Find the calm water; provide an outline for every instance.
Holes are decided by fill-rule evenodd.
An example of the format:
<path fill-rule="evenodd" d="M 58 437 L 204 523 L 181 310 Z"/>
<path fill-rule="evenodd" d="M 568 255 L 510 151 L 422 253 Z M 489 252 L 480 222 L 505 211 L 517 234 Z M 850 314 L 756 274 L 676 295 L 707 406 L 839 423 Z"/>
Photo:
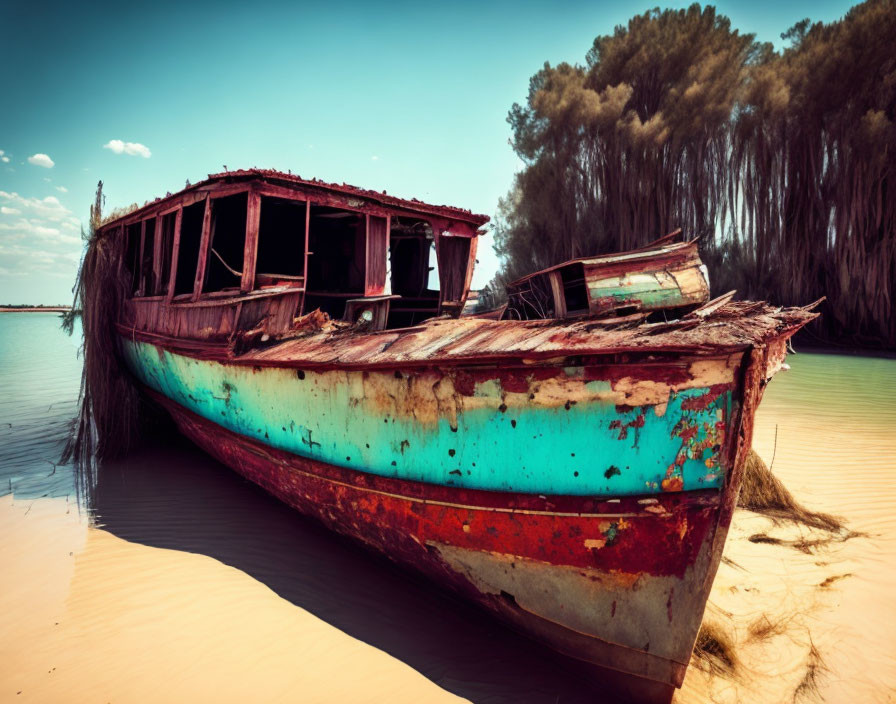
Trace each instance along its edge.
<path fill-rule="evenodd" d="M 77 505 L 71 468 L 55 465 L 74 410 L 81 372 L 75 343 L 58 329 L 58 316 L 47 314 L 0 314 L 0 685 L 0 701 L 360 701 L 593 702 L 572 665 L 381 560 L 325 532 L 177 438 L 157 441 L 124 461 L 101 468 L 92 516 Z M 896 621 L 896 471 L 896 360 L 801 354 L 791 358 L 792 370 L 773 381 L 757 419 L 755 448 L 808 506 L 846 516 L 850 527 L 869 536 L 813 548 L 809 553 L 747 540 L 759 531 L 784 539 L 812 533 L 739 511 L 706 617 L 730 635 L 739 659 L 735 678 L 710 676 L 693 665 L 677 702 L 778 701 L 817 697 L 800 686 L 815 660 L 819 693 L 830 701 L 893 701 L 896 684 L 893 625 Z M 763 619 L 783 623 L 769 636 L 757 637 L 755 624 Z"/>

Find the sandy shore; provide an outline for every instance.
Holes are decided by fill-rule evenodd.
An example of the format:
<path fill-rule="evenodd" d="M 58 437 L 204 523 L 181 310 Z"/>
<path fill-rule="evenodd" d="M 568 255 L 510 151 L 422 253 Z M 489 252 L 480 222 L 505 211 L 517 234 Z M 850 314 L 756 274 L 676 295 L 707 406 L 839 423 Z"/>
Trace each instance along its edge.
<path fill-rule="evenodd" d="M 736 513 L 706 611 L 704 625 L 726 645 L 731 664 L 717 658 L 714 667 L 693 657 L 684 684 L 675 701 L 699 704 L 805 702 L 896 702 L 896 601 L 892 596 L 896 589 L 896 484 L 892 481 L 896 443 L 896 369 L 892 360 L 852 358 L 818 355 L 798 355 L 788 360 L 795 369 L 780 375 L 770 385 L 757 416 L 753 447 L 804 506 L 843 518 L 845 529 L 837 534 L 740 510 Z"/>
<path fill-rule="evenodd" d="M 45 306 L 43 307 L 0 307 L 0 313 L 29 313 L 52 312 L 61 313 L 70 311 L 70 306 Z"/>

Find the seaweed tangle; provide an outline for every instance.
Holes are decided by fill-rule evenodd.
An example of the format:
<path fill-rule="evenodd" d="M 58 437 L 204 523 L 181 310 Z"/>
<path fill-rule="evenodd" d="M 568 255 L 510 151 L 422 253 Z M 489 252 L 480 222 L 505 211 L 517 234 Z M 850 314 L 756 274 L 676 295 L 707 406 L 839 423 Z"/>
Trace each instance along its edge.
<path fill-rule="evenodd" d="M 818 700 L 821 696 L 819 688 L 819 680 L 824 673 L 828 672 L 828 668 L 822 659 L 820 653 L 812 642 L 807 658 L 806 669 L 805 675 L 793 693 L 793 703 L 805 699 L 814 700 Z"/>
<path fill-rule="evenodd" d="M 738 668 L 738 661 L 735 651 L 734 639 L 713 623 L 704 622 L 699 630 L 693 651 L 696 665 L 713 676 L 723 675 L 730 678 L 734 676 Z"/>
<path fill-rule="evenodd" d="M 125 243 L 123 238 L 114 236 L 114 231 L 101 231 L 103 196 L 101 180 L 98 185 L 94 204 L 90 208 L 89 230 L 84 236 L 87 247 L 73 292 L 74 298 L 71 314 L 64 317 L 62 327 L 72 334 L 75 316 L 80 313 L 83 331 L 82 355 L 84 360 L 77 415 L 62 455 L 62 462 L 73 462 L 77 468 L 79 498 L 89 501 L 95 484 L 96 462 L 122 455 L 133 445 L 137 435 L 140 400 L 136 389 L 121 359 L 115 324 L 129 291 L 130 276 L 125 267 Z"/>
<path fill-rule="evenodd" d="M 767 516 L 775 520 L 788 520 L 815 528 L 835 532 L 842 530 L 844 526 L 843 521 L 834 516 L 810 510 L 800 504 L 783 484 L 771 471 L 755 451 L 751 450 L 746 460 L 743 480 L 738 501 L 739 507 Z"/>

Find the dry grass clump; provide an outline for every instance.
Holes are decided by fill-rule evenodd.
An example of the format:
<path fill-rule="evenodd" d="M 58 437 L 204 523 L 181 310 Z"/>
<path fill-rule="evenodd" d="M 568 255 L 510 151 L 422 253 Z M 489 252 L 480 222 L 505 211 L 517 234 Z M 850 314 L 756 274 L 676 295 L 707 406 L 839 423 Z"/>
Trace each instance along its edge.
<path fill-rule="evenodd" d="M 725 632 L 716 624 L 704 622 L 699 631 L 693 651 L 696 666 L 713 676 L 721 675 L 731 678 L 735 677 L 738 669 L 738 661 L 735 650 L 734 638 L 729 634 Z"/>
<path fill-rule="evenodd" d="M 762 641 L 786 633 L 791 626 L 795 614 L 780 617 L 773 620 L 767 614 L 763 614 L 760 618 L 749 625 L 748 630 L 750 640 L 757 641 Z"/>
<path fill-rule="evenodd" d="M 810 648 L 807 660 L 806 669 L 806 673 L 794 692 L 792 701 L 795 702 L 802 700 L 809 699 L 816 700 L 820 698 L 820 693 L 818 684 L 821 677 L 828 669 L 824 663 L 819 652 L 813 643 Z"/>
<path fill-rule="evenodd" d="M 754 543 L 758 543 L 778 545 L 786 543 L 784 540 L 771 536 L 765 533 L 757 533 L 748 537 L 749 542 Z"/>
<path fill-rule="evenodd" d="M 821 588 L 828 588 L 834 583 L 843 579 L 853 576 L 852 573 L 845 573 L 845 574 L 829 576 L 818 585 Z"/>
<path fill-rule="evenodd" d="M 746 460 L 743 480 L 738 501 L 739 507 L 767 516 L 775 520 L 788 520 L 815 528 L 835 532 L 843 530 L 843 522 L 835 516 L 810 510 L 800 504 L 778 478 L 774 475 L 755 451 L 751 450 Z M 762 542 L 756 539 L 751 542 Z M 770 539 L 764 542 L 774 542 Z"/>
<path fill-rule="evenodd" d="M 764 533 L 757 533 L 752 535 L 747 538 L 749 542 L 756 543 L 788 546 L 796 549 L 806 554 L 813 554 L 813 551 L 821 547 L 825 547 L 831 544 L 844 542 L 852 538 L 866 536 L 862 532 L 843 530 L 836 534 L 821 538 L 810 538 L 802 536 L 800 538 L 792 540 L 778 538 Z"/>
<path fill-rule="evenodd" d="M 106 215 L 101 218 L 99 224 L 104 225 L 117 219 L 126 216 L 142 207 L 137 203 L 132 203 L 132 204 L 114 209 Z"/>
<path fill-rule="evenodd" d="M 723 555 L 721 559 L 722 563 L 738 570 L 745 571 L 744 567 L 727 556 Z"/>

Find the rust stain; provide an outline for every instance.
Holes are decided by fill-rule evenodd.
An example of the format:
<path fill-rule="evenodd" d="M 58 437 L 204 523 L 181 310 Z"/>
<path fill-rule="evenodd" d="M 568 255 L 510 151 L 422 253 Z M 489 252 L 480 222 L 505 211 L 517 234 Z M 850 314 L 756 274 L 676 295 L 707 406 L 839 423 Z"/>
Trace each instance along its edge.
<path fill-rule="evenodd" d="M 608 427 L 612 430 L 618 430 L 618 440 L 625 440 L 628 436 L 628 430 L 631 429 L 637 430 L 645 425 L 645 410 L 642 409 L 634 419 L 624 424 L 620 419 L 612 420 Z M 635 443 L 637 446 L 637 434 Z M 617 410 L 621 407 L 618 405 Z"/>
<path fill-rule="evenodd" d="M 704 410 L 722 394 L 731 389 L 731 384 L 713 384 L 706 393 L 700 396 L 687 398 L 682 403 L 682 410 Z"/>
<path fill-rule="evenodd" d="M 671 476 L 668 476 L 662 480 L 661 485 L 662 491 L 667 492 L 679 492 L 683 491 L 683 478 L 679 475 L 672 474 Z"/>

